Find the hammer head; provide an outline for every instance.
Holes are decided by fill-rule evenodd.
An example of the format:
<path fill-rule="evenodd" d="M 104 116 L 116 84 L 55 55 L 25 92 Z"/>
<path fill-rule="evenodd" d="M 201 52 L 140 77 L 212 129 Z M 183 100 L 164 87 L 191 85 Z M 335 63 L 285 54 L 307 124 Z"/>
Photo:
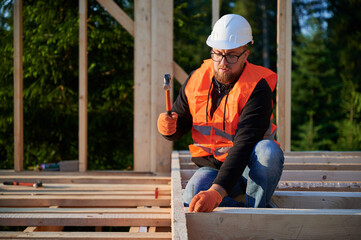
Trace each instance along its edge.
<path fill-rule="evenodd" d="M 34 183 L 33 187 L 35 188 L 42 187 L 42 182 L 38 182 Z"/>
<path fill-rule="evenodd" d="M 165 91 L 170 90 L 170 82 L 171 78 L 170 74 L 165 74 L 164 77 L 164 83 L 163 87 Z"/>

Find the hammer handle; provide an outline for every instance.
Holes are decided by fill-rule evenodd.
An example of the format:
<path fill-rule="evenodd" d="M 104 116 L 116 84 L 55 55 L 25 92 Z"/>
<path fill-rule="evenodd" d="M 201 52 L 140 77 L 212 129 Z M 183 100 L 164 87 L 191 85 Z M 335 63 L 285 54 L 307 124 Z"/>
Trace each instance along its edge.
<path fill-rule="evenodd" d="M 171 108 L 170 93 L 168 89 L 166 92 L 166 107 L 167 113 L 170 117 L 171 115 Z"/>
<path fill-rule="evenodd" d="M 6 181 L 2 183 L 5 185 L 19 185 L 28 186 L 32 186 L 35 184 L 33 183 L 29 183 L 19 182 L 13 181 L 15 182 Z"/>

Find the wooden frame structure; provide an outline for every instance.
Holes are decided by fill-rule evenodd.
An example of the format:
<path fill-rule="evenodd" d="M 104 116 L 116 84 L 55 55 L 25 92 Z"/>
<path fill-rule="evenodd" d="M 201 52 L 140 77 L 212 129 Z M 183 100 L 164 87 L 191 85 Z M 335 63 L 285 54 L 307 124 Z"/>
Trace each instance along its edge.
<path fill-rule="evenodd" d="M 286 152 L 285 171 L 272 202 L 282 208 L 268 209 L 218 209 L 212 213 L 188 213 L 181 200 L 182 188 L 194 172 L 194 165 L 189 163 L 189 152 L 173 152 L 170 167 L 171 144 L 163 139 L 156 131 L 156 120 L 159 113 L 164 111 L 163 92 L 161 86 L 163 73 L 169 73 L 182 84 L 188 76 L 177 63 L 173 61 L 173 2 L 166 0 L 135 0 L 134 21 L 127 16 L 112 0 L 96 0 L 134 37 L 135 45 L 134 54 L 135 58 L 134 79 L 135 90 L 134 109 L 134 165 L 136 171 L 159 173 L 172 171 L 172 178 L 121 172 L 87 172 L 87 0 L 79 0 L 79 171 L 76 175 L 60 173 L 45 173 L 37 174 L 25 172 L 16 173 L 5 171 L 0 172 L 0 180 L 44 181 L 44 189 L 32 189 L 16 186 L 0 186 L 0 226 L 28 226 L 24 232 L 0 232 L 0 238 L 31 238 L 35 239 L 48 238 L 58 239 L 71 238 L 105 239 L 184 239 L 245 238 L 322 239 L 327 237 L 358 239 L 361 235 L 361 198 L 360 194 L 361 180 L 361 153 L 290 152 L 291 33 L 292 0 L 278 0 L 278 59 L 277 63 L 279 80 L 277 95 L 277 113 L 278 139 Z M 14 171 L 23 171 L 23 125 L 22 36 L 22 0 L 14 0 Z M 79 233 L 71 232 L 61 232 L 64 226 L 80 226 L 101 226 L 129 226 L 129 232 L 116 233 L 96 232 Z M 212 26 L 219 16 L 219 0 L 212 0 L 213 8 Z M 159 191 L 159 198 L 155 197 L 155 188 Z"/>
<path fill-rule="evenodd" d="M 67 238 L 88 239 L 171 239 L 171 194 L 170 177 L 157 177 L 150 174 L 140 174 L 129 172 L 90 172 L 74 174 L 70 173 L 35 173 L 23 172 L 15 174 L 11 171 L 0 171 L 0 181 L 21 181 L 26 182 L 43 181 L 43 187 L 35 188 L 24 186 L 0 186 L 1 193 L 0 200 L 0 226 L 26 226 L 25 231 L 0 231 L 0 239 L 50 239 L 63 239 Z M 95 232 L 88 231 L 80 233 L 72 232 L 62 232 L 65 226 L 95 227 Z M 120 226 L 129 227 L 128 232 L 101 232 L 102 228 L 108 226 Z"/>
<path fill-rule="evenodd" d="M 164 94 L 161 87 L 164 73 L 170 73 L 179 83 L 184 83 L 188 75 L 173 59 L 173 1 L 163 0 L 134 0 L 134 21 L 112 0 L 97 0 L 134 38 L 134 84 L 135 88 L 134 109 L 134 171 L 169 172 L 170 168 L 169 156 L 172 150 L 172 143 L 167 141 L 158 134 L 156 126 L 157 117 L 165 108 Z M 277 118 L 279 129 L 279 142 L 284 146 L 286 151 L 290 150 L 290 110 L 291 44 L 291 1 L 279 0 L 278 7 L 278 47 L 278 65 L 279 81 L 277 95 L 278 102 L 277 113 Z M 14 170 L 19 171 L 23 170 L 23 100 L 22 45 L 22 0 L 14 0 Z M 79 161 L 79 171 L 83 172 L 87 170 L 87 87 L 88 83 L 87 68 L 87 0 L 79 0 L 79 143 L 78 147 Z M 212 25 L 219 17 L 219 0 L 212 0 Z"/>
<path fill-rule="evenodd" d="M 295 155 L 290 154 L 286 155 L 285 169 L 277 190 L 272 198 L 274 208 L 261 209 L 241 208 L 217 208 L 213 213 L 191 213 L 180 203 L 175 202 L 175 199 L 181 199 L 182 190 L 197 167 L 191 163 L 191 157 L 189 151 L 174 151 L 172 155 L 172 184 L 177 185 L 178 189 L 172 189 L 174 209 L 177 209 L 177 216 L 172 220 L 180 224 L 178 232 L 187 231 L 189 239 L 301 239 L 359 239 L 361 235 L 361 172 L 359 168 L 361 164 L 361 153 L 348 153 L 341 153 L 343 160 L 338 162 L 342 165 L 351 162 L 357 168 L 349 172 L 335 175 L 333 179 L 326 178 L 321 181 L 316 180 L 325 176 L 339 170 L 318 170 L 320 165 L 315 165 L 311 171 L 304 158 L 298 158 L 298 170 L 288 170 L 288 162 L 296 163 Z M 317 158 L 327 168 L 327 160 L 338 158 L 337 154 L 332 153 L 329 155 L 325 154 L 309 153 L 313 158 Z M 285 176 L 297 173 L 304 175 L 292 184 L 285 180 Z M 327 189 L 327 182 L 334 182 L 339 184 Z M 305 185 L 308 189 L 298 189 L 297 185 Z M 188 239 L 180 234 L 175 239 Z M 302 169 L 303 164 L 308 167 Z M 309 190 L 307 191 L 296 191 L 298 190 Z"/>

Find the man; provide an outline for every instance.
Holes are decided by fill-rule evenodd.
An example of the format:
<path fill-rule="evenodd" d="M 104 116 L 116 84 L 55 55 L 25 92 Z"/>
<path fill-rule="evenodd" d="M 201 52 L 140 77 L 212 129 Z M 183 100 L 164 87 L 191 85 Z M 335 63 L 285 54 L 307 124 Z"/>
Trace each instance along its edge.
<path fill-rule="evenodd" d="M 173 107 L 171 117 L 162 112 L 158 119 L 158 130 L 167 140 L 175 140 L 179 138 L 191 129 L 194 142 L 189 148 L 192 156 L 192 160 L 199 168 L 188 182 L 183 194 L 183 200 L 190 212 L 210 212 L 218 206 L 231 207 L 243 206 L 233 198 L 245 193 L 245 207 L 266 207 L 271 198 L 280 178 L 282 172 L 284 159 L 283 153 L 278 144 L 273 140 L 276 126 L 272 124 L 272 92 L 275 88 L 277 75 L 269 69 L 251 64 L 247 60 L 249 53 L 248 46 L 254 43 L 250 24 L 241 16 L 229 13 L 218 20 L 206 42 L 212 49 L 210 53 L 211 59 L 205 60 L 201 67 L 192 73 L 182 87 Z"/>

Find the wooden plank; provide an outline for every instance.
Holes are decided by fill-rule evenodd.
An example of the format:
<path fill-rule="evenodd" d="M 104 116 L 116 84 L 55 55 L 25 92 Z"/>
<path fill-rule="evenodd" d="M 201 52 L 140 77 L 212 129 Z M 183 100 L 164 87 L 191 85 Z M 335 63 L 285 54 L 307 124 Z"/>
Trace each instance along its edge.
<path fill-rule="evenodd" d="M 180 84 L 184 84 L 187 78 L 188 78 L 188 74 L 175 62 L 173 60 L 173 68 L 175 80 L 176 79 Z"/>
<path fill-rule="evenodd" d="M 263 209 L 241 208 L 217 208 L 213 213 L 186 213 L 189 239 L 239 239 L 241 235 L 243 239 L 360 239 L 361 235 L 361 210 L 337 209 L 320 209 L 316 210 L 308 209 L 299 209 L 295 210 L 281 209 Z"/>
<path fill-rule="evenodd" d="M 24 181 L 30 182 L 37 181 L 41 181 L 44 183 L 83 183 L 92 184 L 90 183 L 99 184 L 108 184 L 106 183 L 113 184 L 167 184 L 171 181 L 169 177 L 146 177 L 138 176 L 140 177 L 126 176 L 93 176 L 79 175 L 81 176 L 73 175 L 63 175 L 59 176 L 55 175 L 15 175 L 1 176 L 0 174 L 0 181 Z"/>
<path fill-rule="evenodd" d="M 354 193 L 346 192 L 310 192 L 300 191 L 296 192 L 292 191 L 276 191 L 272 198 L 272 202 L 280 208 L 313 209 L 361 209 L 361 192 L 352 192 Z"/>
<path fill-rule="evenodd" d="M 334 153 L 330 152 L 318 152 L 310 153 L 306 152 L 302 154 L 298 152 L 286 152 L 285 155 L 285 162 L 288 163 L 361 163 L 361 153 L 354 153 L 346 152 L 342 154 L 343 153 L 337 152 Z"/>
<path fill-rule="evenodd" d="M 16 232 L 11 231 L 7 232 L 0 232 L 0 239 L 55 239 L 53 240 L 60 239 L 78 239 L 97 240 L 112 239 L 116 239 L 120 240 L 121 239 L 126 240 L 130 239 L 139 240 L 156 240 L 171 239 L 171 233 L 167 232 L 145 233 L 138 233 L 116 232 L 24 232 L 26 233 L 20 232 Z"/>
<path fill-rule="evenodd" d="M 47 183 L 44 187 L 38 188 L 32 188 L 25 186 L 16 186 L 0 185 L 0 190 L 6 190 L 6 192 L 29 191 L 36 193 L 46 191 L 50 191 L 64 192 L 69 191 L 73 192 L 80 191 L 92 191 L 96 192 L 109 191 L 154 191 L 156 187 L 161 193 L 170 194 L 170 185 L 166 184 L 107 184 L 67 184 Z"/>
<path fill-rule="evenodd" d="M 10 195 L 20 195 L 25 196 L 29 195 L 33 196 L 37 195 L 41 196 L 48 195 L 57 196 L 61 195 L 72 196 L 89 196 L 89 197 L 101 195 L 102 196 L 152 196 L 156 195 L 154 190 L 152 191 L 76 191 L 68 192 L 64 191 L 60 192 L 54 191 L 23 191 L 3 192 L 0 194 L 5 196 Z M 161 196 L 165 196 L 170 195 L 170 192 L 166 193 L 162 192 L 159 192 L 158 195 Z"/>
<path fill-rule="evenodd" d="M 361 181 L 356 182 L 350 181 L 280 181 L 277 188 L 279 190 L 305 191 L 341 191 L 356 192 L 360 192 L 361 190 Z"/>
<path fill-rule="evenodd" d="M 94 176 L 92 177 L 101 176 L 122 176 L 141 177 L 157 177 L 155 173 L 149 172 L 140 172 L 116 170 L 105 170 L 101 171 L 97 170 L 96 171 L 92 170 L 85 172 L 77 172 L 76 175 L 79 176 Z M 0 176 L 10 175 L 25 176 L 31 175 L 50 176 L 65 176 L 74 175 L 74 173 L 55 171 L 27 171 L 15 172 L 14 170 L 10 170 L 0 169 Z"/>
<path fill-rule="evenodd" d="M 122 207 L 145 206 L 166 206 L 166 207 L 170 205 L 170 196 L 160 196 L 156 199 L 152 196 L 86 196 L 0 196 L 0 207 L 46 207 L 50 206 L 55 205 L 62 207 L 72 207 L 76 206 L 89 207 Z"/>
<path fill-rule="evenodd" d="M 85 214 L 86 213 L 103 213 L 126 214 L 171 214 L 171 208 L 54 208 L 41 208 L 0 208 L 0 213 L 56 213 L 63 213 L 68 214 L 81 213 Z"/>
<path fill-rule="evenodd" d="M 341 170 L 356 171 L 360 171 L 361 169 L 361 163 L 285 163 L 284 166 L 284 170 L 335 170 L 339 171 L 337 170 L 343 171 Z"/>
<path fill-rule="evenodd" d="M 288 162 L 284 163 L 284 167 L 283 170 L 342 170 L 357 171 L 361 170 L 361 163 L 286 163 Z M 184 169 L 198 169 L 198 166 L 192 162 L 181 163 L 181 168 Z"/>
<path fill-rule="evenodd" d="M 78 147 L 79 155 L 79 171 L 83 172 L 87 170 L 87 127 L 88 129 L 87 110 L 88 97 L 87 95 L 88 81 L 87 64 L 88 66 L 87 53 L 87 16 L 88 0 L 79 0 L 79 124 L 79 143 Z"/>
<path fill-rule="evenodd" d="M 23 44 L 22 37 L 23 33 L 22 16 L 22 0 L 14 0 L 14 31 L 13 35 L 14 43 L 14 167 L 15 171 L 23 171 L 23 144 L 24 140 L 23 133 L 23 69 L 23 63 L 22 59 L 23 55 Z"/>
<path fill-rule="evenodd" d="M 330 164 L 332 163 L 337 164 L 352 163 L 361 164 L 361 152 L 357 151 L 351 152 L 324 151 L 300 152 L 290 152 L 284 152 L 285 160 L 285 164 L 292 163 L 321 163 Z M 188 163 L 192 163 L 191 156 L 189 151 L 180 151 L 179 153 L 180 163 L 183 164 Z"/>
<path fill-rule="evenodd" d="M 172 156 L 172 196 L 171 200 L 172 212 L 172 240 L 188 240 L 188 235 L 187 231 L 185 214 L 183 205 L 182 196 L 182 191 L 181 180 L 179 160 L 179 154 L 177 151 L 173 151 Z"/>
<path fill-rule="evenodd" d="M 43 213 L 39 214 L 23 213 L 0 213 L 0 226 L 71 226 L 145 226 L 171 226 L 171 218 L 169 214 L 119 214 L 103 213 L 95 214 L 97 213 L 77 214 L 59 214 L 51 213 L 47 214 Z"/>
<path fill-rule="evenodd" d="M 345 171 L 311 170 L 286 170 L 282 172 L 281 181 L 357 181 L 357 182 L 361 181 L 361 171 Z M 196 170 L 192 169 L 186 169 L 181 171 L 182 180 L 189 180 Z"/>
<path fill-rule="evenodd" d="M 327 156 L 331 156 L 335 157 L 340 156 L 338 157 L 348 156 L 352 156 L 361 157 L 361 151 L 290 151 L 286 151 L 285 154 L 285 156 L 323 156 L 321 157 Z"/>
<path fill-rule="evenodd" d="M 323 170 L 307 170 L 302 171 L 294 170 L 287 170 L 282 172 L 281 181 L 361 181 L 361 171 L 335 171 L 329 170 L 331 171 Z"/>
<path fill-rule="evenodd" d="M 133 21 L 117 4 L 112 0 L 97 0 L 98 3 L 107 10 L 110 15 L 133 36 L 134 36 L 134 25 Z"/>
<path fill-rule="evenodd" d="M 212 0 L 212 29 L 214 25 L 219 18 L 220 5 L 219 0 Z"/>
<path fill-rule="evenodd" d="M 277 139 L 284 151 L 290 151 L 291 129 L 291 59 L 292 37 L 292 1 L 286 0 L 278 0 L 277 19 L 277 57 L 277 66 L 278 80 L 276 101 L 277 107 Z"/>
<path fill-rule="evenodd" d="M 152 0 L 151 25 L 152 32 L 151 35 L 151 70 L 151 127 L 151 172 L 170 172 L 171 164 L 169 160 L 172 152 L 172 142 L 163 138 L 156 127 L 159 114 L 166 111 L 165 102 L 165 93 L 163 89 L 163 80 L 164 74 L 171 74 L 173 77 L 173 1 L 165 0 Z M 170 85 L 173 87 L 173 80 Z"/>
<path fill-rule="evenodd" d="M 134 35 L 134 171 L 151 171 L 151 154 L 150 143 L 151 129 L 156 127 L 151 125 L 151 77 L 151 67 L 149 63 L 151 62 L 151 1 L 145 0 L 134 0 L 134 7 L 135 28 Z"/>

